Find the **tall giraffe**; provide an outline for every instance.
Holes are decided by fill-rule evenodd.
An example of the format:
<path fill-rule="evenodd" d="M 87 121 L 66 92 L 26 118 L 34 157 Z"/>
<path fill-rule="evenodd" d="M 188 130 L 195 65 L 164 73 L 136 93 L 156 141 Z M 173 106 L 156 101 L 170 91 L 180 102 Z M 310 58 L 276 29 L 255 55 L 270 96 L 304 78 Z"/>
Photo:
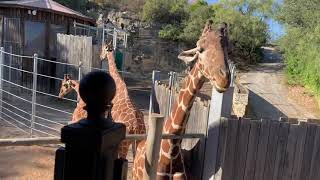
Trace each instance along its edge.
<path fill-rule="evenodd" d="M 229 87 L 230 81 L 230 75 L 227 58 L 227 27 L 225 23 L 219 30 L 213 30 L 212 21 L 209 21 L 205 26 L 201 36 L 197 43 L 197 47 L 195 48 L 181 53 L 178 58 L 188 63 L 195 61 L 193 67 L 186 78 L 184 84 L 179 93 L 177 100 L 173 106 L 171 113 L 167 120 L 165 122 L 163 129 L 163 133 L 180 135 L 184 133 L 188 115 L 196 95 L 203 85 L 206 80 L 209 80 L 212 85 L 216 88 L 218 92 L 224 92 Z M 182 139 L 162 139 L 158 166 L 157 171 L 157 179 L 161 180 L 174 179 L 174 180 L 187 179 L 188 174 L 185 169 L 181 148 Z M 142 179 L 145 165 L 145 155 L 146 147 L 145 140 L 139 143 L 136 156 L 134 162 L 133 179 L 140 180 Z"/>
<path fill-rule="evenodd" d="M 85 109 L 83 108 L 87 105 L 86 104 L 81 98 L 79 92 L 79 82 L 75 80 L 72 80 L 71 76 L 69 74 L 65 74 L 61 84 L 61 86 L 59 94 L 59 98 L 63 98 L 65 95 L 69 93 L 73 90 L 75 90 L 77 94 L 77 99 L 79 100 L 77 103 L 77 105 L 72 115 L 71 123 L 73 123 L 78 122 L 78 121 L 87 117 L 87 113 Z"/>
<path fill-rule="evenodd" d="M 124 81 L 120 75 L 117 69 L 113 52 L 113 48 L 111 43 L 107 44 L 103 44 L 101 52 L 100 57 L 101 60 L 107 60 L 109 68 L 109 73 L 113 78 L 116 84 L 116 94 L 112 102 L 113 106 L 111 113 L 112 117 L 115 122 L 124 123 L 126 127 L 128 134 L 145 134 L 146 130 L 144 122 L 144 116 L 142 112 L 138 108 L 130 97 L 128 92 L 127 87 Z M 119 146 L 120 150 L 120 157 L 125 158 L 127 154 L 129 147 L 133 141 L 123 140 Z"/>

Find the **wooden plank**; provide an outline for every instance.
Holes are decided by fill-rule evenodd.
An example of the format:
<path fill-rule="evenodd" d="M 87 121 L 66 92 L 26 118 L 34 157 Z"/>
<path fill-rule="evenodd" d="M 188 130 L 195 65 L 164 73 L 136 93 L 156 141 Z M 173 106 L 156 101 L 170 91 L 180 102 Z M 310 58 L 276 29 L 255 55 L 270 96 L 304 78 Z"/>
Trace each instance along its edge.
<path fill-rule="evenodd" d="M 320 126 L 317 126 L 316 135 L 314 138 L 314 147 L 313 149 L 312 158 L 310 172 L 309 180 L 319 180 L 320 178 Z"/>
<path fill-rule="evenodd" d="M 237 141 L 238 127 L 238 120 L 228 120 L 228 132 L 226 142 L 226 151 L 225 158 L 223 166 L 222 180 L 233 180 L 234 174 L 234 167 L 235 153 L 235 149 Z"/>
<path fill-rule="evenodd" d="M 208 179 L 213 180 L 216 172 L 214 172 L 216 166 L 215 164 L 217 161 L 217 157 L 219 134 L 219 126 L 221 117 L 229 117 L 231 114 L 233 88 L 229 88 L 225 93 L 218 93 L 213 87 L 211 99 L 209 115 L 207 129 L 207 134 L 205 152 L 204 165 L 202 179 Z"/>
<path fill-rule="evenodd" d="M 234 170 L 234 179 L 242 180 L 244 178 L 244 174 L 246 165 L 247 153 L 248 149 L 248 145 L 250 129 L 250 120 L 247 119 L 243 119 L 239 121 L 240 123 L 240 125 L 238 133 L 238 141 L 236 149 L 237 149 L 235 156 L 235 160 L 234 165 L 235 163 Z M 250 153 L 249 156 L 251 156 Z"/>
<path fill-rule="evenodd" d="M 309 179 L 311 165 L 312 157 L 314 146 L 314 138 L 316 134 L 317 127 L 316 124 L 308 124 L 307 127 L 307 131 L 305 143 L 304 148 L 303 159 L 301 167 L 302 167 L 299 180 L 300 179 Z"/>
<path fill-rule="evenodd" d="M 274 167 L 277 153 L 277 149 L 278 133 L 280 123 L 277 121 L 272 121 L 270 127 L 270 133 L 268 141 L 267 153 L 266 156 L 265 167 L 263 175 L 263 179 L 266 180 L 271 180 L 273 177 Z"/>
<path fill-rule="evenodd" d="M 150 118 L 149 117 L 149 121 L 148 126 L 149 124 L 148 134 L 146 142 L 146 153 L 145 157 L 146 157 L 144 169 L 143 179 L 146 180 L 151 180 L 156 179 L 157 173 L 157 168 L 159 159 L 159 155 L 161 142 L 162 130 L 163 128 L 164 116 L 163 116 L 159 114 L 152 114 Z"/>
<path fill-rule="evenodd" d="M 278 142 L 276 143 L 277 145 L 276 157 L 275 161 L 273 177 L 274 180 L 282 180 L 284 165 L 287 142 L 289 131 L 290 126 L 289 123 L 285 122 L 281 122 L 280 125 L 278 132 Z"/>
<path fill-rule="evenodd" d="M 258 157 L 257 155 L 258 153 L 258 146 L 260 137 L 261 127 L 261 121 L 250 121 L 250 130 L 249 139 L 247 156 L 244 177 L 243 179 L 246 180 L 254 180 L 254 176 L 256 161 Z"/>
<path fill-rule="evenodd" d="M 224 162 L 226 147 L 226 141 L 228 122 L 226 118 L 221 118 L 221 123 L 219 129 L 219 139 L 217 157 L 216 168 L 215 166 L 214 172 L 216 172 L 215 176 L 215 180 L 221 180 L 222 176 L 222 167 Z"/>
<path fill-rule="evenodd" d="M 290 129 L 287 142 L 286 152 L 284 158 L 285 156 L 283 171 L 283 175 L 282 179 L 285 180 L 291 180 L 292 178 L 293 169 L 295 156 L 296 147 L 299 133 L 299 125 L 295 124 L 290 124 Z"/>
<path fill-rule="evenodd" d="M 292 180 L 300 180 L 300 175 L 302 167 L 303 156 L 304 152 L 304 148 L 306 139 L 307 127 L 307 123 L 305 122 L 300 122 L 298 128 L 297 142 L 296 144 L 294 157 L 295 157 L 293 165 L 292 176 Z"/>
<path fill-rule="evenodd" d="M 265 167 L 266 157 L 267 156 L 268 140 L 269 139 L 271 122 L 270 120 L 265 120 L 263 119 L 261 123 L 261 127 L 259 139 L 257 155 L 255 156 L 257 157 L 256 162 L 254 179 L 257 180 L 262 180 Z"/>

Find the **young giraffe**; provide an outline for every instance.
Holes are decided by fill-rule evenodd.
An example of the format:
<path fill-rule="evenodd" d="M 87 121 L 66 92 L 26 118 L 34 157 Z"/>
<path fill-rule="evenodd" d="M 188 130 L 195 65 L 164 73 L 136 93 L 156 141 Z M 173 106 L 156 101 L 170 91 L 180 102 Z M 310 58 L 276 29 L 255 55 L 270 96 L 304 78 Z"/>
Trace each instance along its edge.
<path fill-rule="evenodd" d="M 184 133 L 188 115 L 193 103 L 196 94 L 204 84 L 205 80 L 209 80 L 214 87 L 220 92 L 224 92 L 229 87 L 230 81 L 230 75 L 227 60 L 228 59 L 226 51 L 227 43 L 227 27 L 225 23 L 218 32 L 212 29 L 212 23 L 210 20 L 205 27 L 195 49 L 182 52 L 178 57 L 180 59 L 188 63 L 194 61 L 196 62 L 186 78 L 183 86 L 179 93 L 178 98 L 173 107 L 170 116 L 165 122 L 163 129 L 163 133 L 180 135 Z M 162 139 L 158 166 L 157 171 L 157 180 L 172 179 L 176 180 L 187 179 L 188 174 L 185 169 L 181 149 L 181 139 Z M 138 146 L 137 153 L 134 162 L 133 179 L 138 180 L 143 179 L 143 175 L 145 163 L 145 157 L 146 145 L 144 140 Z"/>
<path fill-rule="evenodd" d="M 73 123 L 78 122 L 78 121 L 87 117 L 87 113 L 85 109 L 83 108 L 87 105 L 86 104 L 81 98 L 79 92 L 79 82 L 71 79 L 71 77 L 69 74 L 65 74 L 63 79 L 62 82 L 59 94 L 59 98 L 63 98 L 66 94 L 70 93 L 73 90 L 75 90 L 77 94 L 77 98 L 79 101 L 74 111 L 72 116 L 71 123 Z"/>
<path fill-rule="evenodd" d="M 116 84 L 116 94 L 112 102 L 113 106 L 111 113 L 113 119 L 117 122 L 124 123 L 127 129 L 127 134 L 145 134 L 146 130 L 144 122 L 144 116 L 142 112 L 138 108 L 130 97 L 128 93 L 127 87 L 124 81 L 120 75 L 117 69 L 113 52 L 112 42 L 108 44 L 103 44 L 100 56 L 101 60 L 107 60 L 109 68 L 109 73 L 113 78 Z M 129 147 L 134 141 L 125 140 L 121 142 L 120 147 L 121 151 L 120 157 L 125 158 L 127 154 Z"/>

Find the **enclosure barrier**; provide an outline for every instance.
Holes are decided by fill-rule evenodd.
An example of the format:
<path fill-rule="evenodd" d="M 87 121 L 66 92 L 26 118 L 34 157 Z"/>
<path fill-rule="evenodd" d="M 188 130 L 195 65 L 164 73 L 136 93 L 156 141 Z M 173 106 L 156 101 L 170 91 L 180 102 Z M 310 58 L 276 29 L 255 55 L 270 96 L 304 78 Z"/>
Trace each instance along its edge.
<path fill-rule="evenodd" d="M 60 133 L 60 129 L 67 124 L 72 114 L 73 109 L 66 110 L 62 107 L 57 107 L 57 103 L 53 102 L 60 97 L 55 94 L 41 90 L 39 89 L 39 78 L 46 78 L 61 82 L 64 79 L 52 76 L 39 72 L 38 68 L 40 63 L 51 63 L 68 67 L 74 67 L 78 72 L 78 80 L 80 79 L 84 69 L 86 68 L 92 71 L 100 70 L 101 71 L 106 71 L 108 70 L 92 67 L 88 67 L 82 64 L 74 64 L 50 60 L 41 58 L 36 54 L 33 56 L 26 56 L 14 54 L 5 51 L 2 46 L 0 49 L 0 119 L 5 122 L 20 130 L 30 137 L 24 140 L 31 142 L 38 140 L 33 137 L 58 137 Z M 20 81 L 18 82 L 9 78 L 11 74 L 15 74 L 17 73 L 21 73 L 21 80 L 25 77 L 31 77 L 31 87 L 25 84 Z M 23 69 L 25 68 L 15 66 L 11 63 L 12 59 L 19 61 L 28 62 L 33 66 L 28 69 Z M 69 98 L 63 97 L 62 99 L 66 102 L 71 104 L 75 107 L 77 100 L 76 98 Z M 41 98 L 47 98 L 50 100 L 41 103 Z M 122 74 L 130 74 L 129 72 L 121 71 Z M 17 142 L 22 142 L 22 139 L 17 139 Z M 53 112 L 48 115 L 47 111 Z M 8 142 L 14 142 L 9 139 Z"/>
<path fill-rule="evenodd" d="M 320 178 L 320 129 L 319 120 L 309 120 L 287 119 L 283 118 L 278 121 L 273 121 L 264 119 L 260 120 L 252 120 L 244 119 L 240 120 L 224 119 L 221 120 L 219 137 L 218 156 L 215 171 L 215 179 L 233 180 L 236 177 L 240 179 L 252 180 L 256 179 L 263 180 L 273 179 L 286 180 L 302 180 L 300 179 L 316 180 Z"/>

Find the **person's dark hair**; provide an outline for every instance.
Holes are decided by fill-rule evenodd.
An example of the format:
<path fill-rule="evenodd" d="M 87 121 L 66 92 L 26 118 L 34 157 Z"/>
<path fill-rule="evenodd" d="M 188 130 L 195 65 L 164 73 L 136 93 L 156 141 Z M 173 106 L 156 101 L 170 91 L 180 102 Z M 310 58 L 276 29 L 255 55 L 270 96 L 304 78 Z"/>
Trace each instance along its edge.
<path fill-rule="evenodd" d="M 85 110 L 86 109 L 88 113 L 88 116 L 91 112 L 93 114 L 91 115 L 102 113 L 106 111 L 108 107 L 110 107 L 112 99 L 114 98 L 116 91 L 116 87 L 115 83 L 113 79 L 108 73 L 101 71 L 94 71 L 96 72 L 91 72 L 89 73 L 85 76 L 83 78 L 80 82 L 79 92 L 82 99 L 86 104 Z"/>

